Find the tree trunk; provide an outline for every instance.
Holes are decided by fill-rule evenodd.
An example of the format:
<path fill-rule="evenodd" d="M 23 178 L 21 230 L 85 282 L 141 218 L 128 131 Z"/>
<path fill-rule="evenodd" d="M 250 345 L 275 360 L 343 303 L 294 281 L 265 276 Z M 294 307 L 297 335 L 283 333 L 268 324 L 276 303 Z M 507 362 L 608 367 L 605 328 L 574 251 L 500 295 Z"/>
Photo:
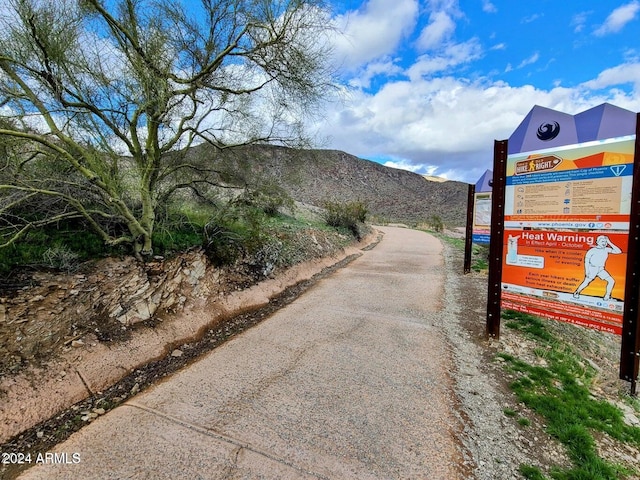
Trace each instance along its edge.
<path fill-rule="evenodd" d="M 148 179 L 144 176 L 143 176 L 141 188 L 141 195 L 142 211 L 140 219 L 140 224 L 143 230 L 143 234 L 136 239 L 136 247 L 137 253 L 147 258 L 153 255 L 153 250 L 152 237 L 155 223 L 156 207 L 156 203 L 152 193 L 152 188 Z"/>

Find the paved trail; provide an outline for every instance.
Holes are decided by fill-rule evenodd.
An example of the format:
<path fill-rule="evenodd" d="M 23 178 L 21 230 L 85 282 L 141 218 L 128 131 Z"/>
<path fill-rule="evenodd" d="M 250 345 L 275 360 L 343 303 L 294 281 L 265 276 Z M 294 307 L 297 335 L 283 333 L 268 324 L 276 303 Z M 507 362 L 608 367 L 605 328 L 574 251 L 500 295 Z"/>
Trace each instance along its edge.
<path fill-rule="evenodd" d="M 57 447 L 55 451 L 80 455 L 78 464 L 33 467 L 21 479 L 123 479 L 127 478 L 182 479 L 461 479 L 462 456 L 455 438 L 459 433 L 450 371 L 453 359 L 439 325 L 444 279 L 441 242 L 427 234 L 406 229 L 384 228 L 385 235 L 381 243 L 345 268 L 324 279 L 290 305 L 203 357 L 197 362 L 90 424 Z"/>

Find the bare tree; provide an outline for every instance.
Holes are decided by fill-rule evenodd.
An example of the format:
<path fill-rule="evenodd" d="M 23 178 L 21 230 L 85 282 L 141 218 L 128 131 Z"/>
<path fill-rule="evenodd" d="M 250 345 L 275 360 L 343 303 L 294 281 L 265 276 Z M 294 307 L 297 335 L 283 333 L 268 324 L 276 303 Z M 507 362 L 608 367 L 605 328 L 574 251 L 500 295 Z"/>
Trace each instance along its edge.
<path fill-rule="evenodd" d="M 220 149 L 264 141 L 298 146 L 304 140 L 302 121 L 331 84 L 326 37 L 329 23 L 321 5 L 312 0 L 202 0 L 199 6 L 170 0 L 9 0 L 10 7 L 0 20 L 0 146 L 6 152 L 0 166 L 0 220 L 1 246 L 11 245 L 31 229 L 68 219 L 82 219 L 109 245 L 130 244 L 138 257 L 152 253 L 152 236 L 158 208 L 180 189 L 193 187 L 199 182 L 216 182 L 204 163 L 193 164 L 183 152 L 196 143 L 206 141 Z M 30 205 L 52 205 L 46 215 L 34 215 Z"/>

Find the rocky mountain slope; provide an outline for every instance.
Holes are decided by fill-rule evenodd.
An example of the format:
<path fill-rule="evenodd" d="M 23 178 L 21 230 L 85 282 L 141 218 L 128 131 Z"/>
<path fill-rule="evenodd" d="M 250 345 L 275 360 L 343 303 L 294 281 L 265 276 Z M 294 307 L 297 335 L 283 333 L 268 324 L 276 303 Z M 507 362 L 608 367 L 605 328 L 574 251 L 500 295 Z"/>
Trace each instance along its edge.
<path fill-rule="evenodd" d="M 428 222 L 432 216 L 438 216 L 448 226 L 461 226 L 465 224 L 467 194 L 468 184 L 455 181 L 435 182 L 408 171 L 391 168 L 336 150 L 296 150 L 284 147 L 257 145 L 239 148 L 232 151 L 216 152 L 209 145 L 200 145 L 189 154 L 199 157 L 201 161 L 212 162 L 219 167 L 233 168 L 243 182 L 249 185 L 264 182 L 277 183 L 295 200 L 308 204 L 320 206 L 327 201 L 360 201 L 366 204 L 371 215 L 380 221 L 412 223 Z"/>

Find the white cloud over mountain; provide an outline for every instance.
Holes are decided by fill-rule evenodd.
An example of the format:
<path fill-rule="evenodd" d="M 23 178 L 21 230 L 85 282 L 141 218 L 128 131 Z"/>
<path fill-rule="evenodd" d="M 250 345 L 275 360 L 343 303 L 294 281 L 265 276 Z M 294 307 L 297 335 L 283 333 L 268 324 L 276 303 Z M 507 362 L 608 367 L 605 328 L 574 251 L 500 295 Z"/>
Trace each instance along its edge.
<path fill-rule="evenodd" d="M 498 41 L 485 44 L 477 37 L 457 38 L 457 27 L 467 20 L 455 1 L 429 2 L 427 7 L 413 0 L 371 0 L 358 9 L 336 18 L 336 25 L 345 32 L 335 43 L 344 85 L 342 102 L 328 105 L 323 122 L 315 126 L 328 139 L 331 146 L 365 158 L 388 158 L 391 166 L 473 182 L 492 164 L 493 140 L 507 138 L 536 104 L 574 114 L 607 101 L 635 111 L 640 110 L 640 61 L 631 54 L 629 61 L 597 72 L 588 80 L 564 88 L 559 80 L 544 88 L 525 83 L 512 85 L 475 67 L 478 61 L 490 54 L 499 55 L 510 46 Z M 640 9 L 640 2 L 634 1 L 612 11 L 599 28 L 604 32 L 613 32 L 634 20 Z M 517 68 L 536 68 L 537 63 L 551 64 L 553 58 L 543 58 L 534 43 L 528 56 L 512 59 Z M 587 12 L 573 15 L 573 28 L 583 31 L 592 15 Z M 488 0 L 480 6 L 492 19 L 498 10 Z"/>

